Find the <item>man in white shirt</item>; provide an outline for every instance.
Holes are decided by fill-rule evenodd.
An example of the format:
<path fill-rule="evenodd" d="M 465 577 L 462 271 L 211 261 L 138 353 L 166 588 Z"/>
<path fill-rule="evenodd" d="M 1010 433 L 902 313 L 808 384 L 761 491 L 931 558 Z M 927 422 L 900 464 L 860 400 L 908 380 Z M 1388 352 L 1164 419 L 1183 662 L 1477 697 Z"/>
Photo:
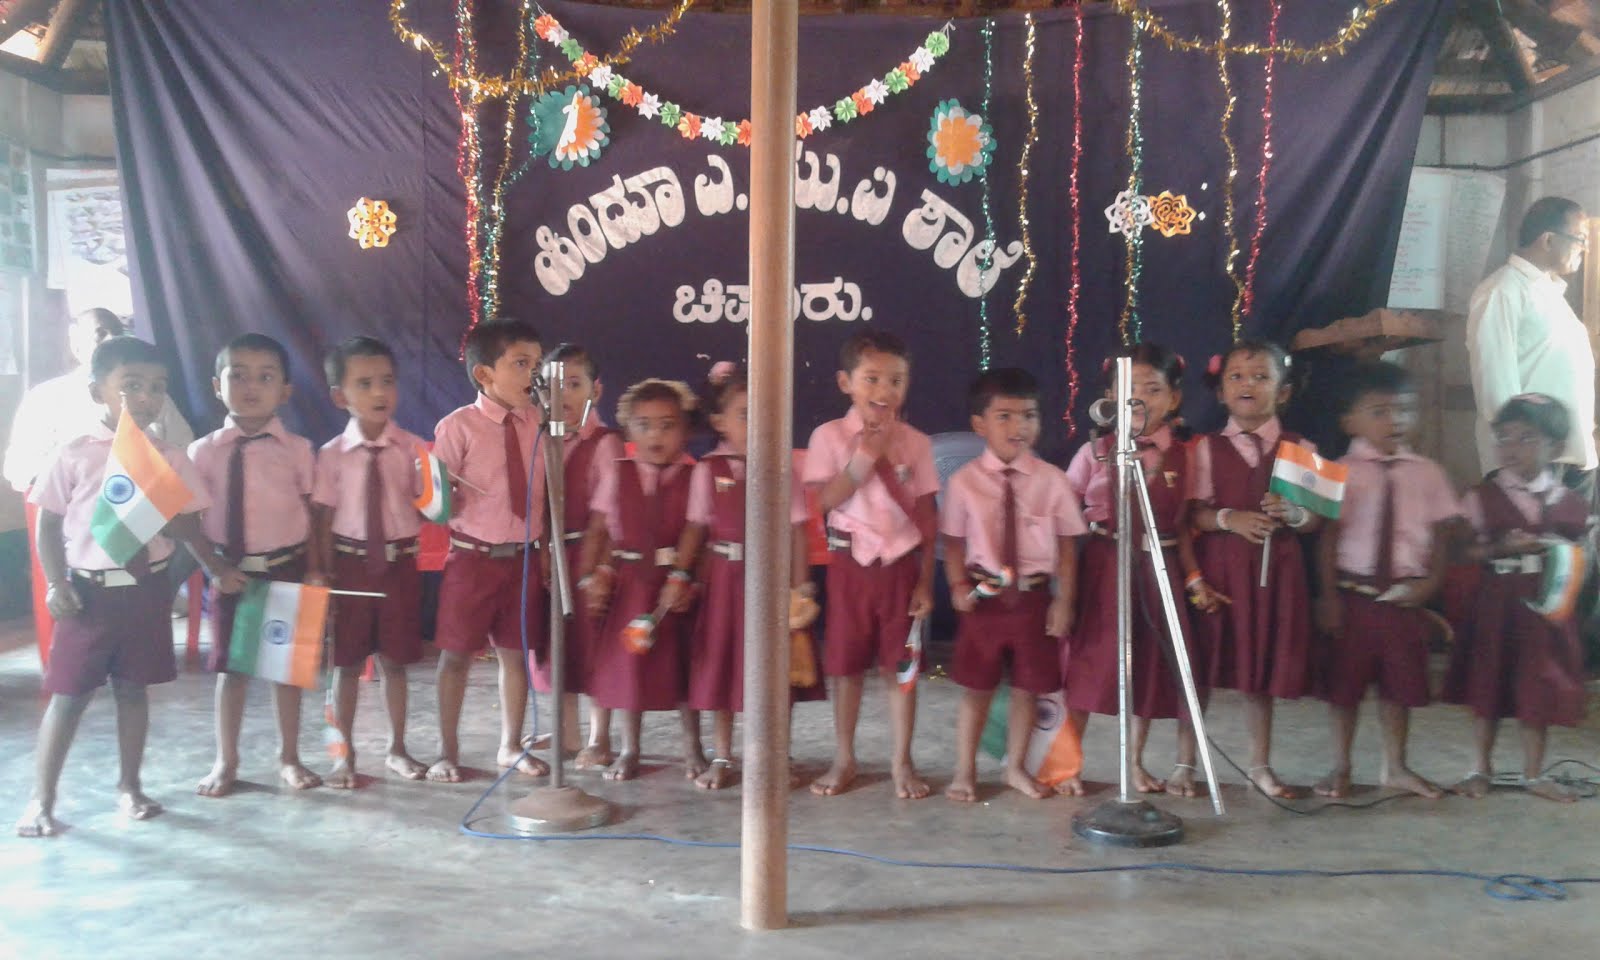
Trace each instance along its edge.
<path fill-rule="evenodd" d="M 1588 218 L 1579 204 L 1565 198 L 1547 197 L 1536 201 L 1524 215 L 1518 234 L 1518 247 L 1507 263 L 1481 282 L 1471 297 L 1466 332 L 1477 417 L 1477 443 L 1484 473 L 1497 467 L 1490 421 L 1503 404 L 1520 393 L 1537 392 L 1549 395 L 1564 403 L 1570 415 L 1571 431 L 1557 462 L 1565 465 L 1565 480 L 1591 500 L 1597 457 L 1595 438 L 1595 361 L 1589 334 L 1566 299 L 1566 279 L 1580 268 L 1587 248 Z"/>
<path fill-rule="evenodd" d="M 69 348 L 79 366 L 65 374 L 38 384 L 24 395 L 18 407 L 4 458 L 3 477 L 18 492 L 25 492 L 37 476 L 42 476 L 60 448 L 103 418 L 103 407 L 90 397 L 87 369 L 89 359 L 98 343 L 125 332 L 125 324 L 114 312 L 96 307 L 77 315 L 69 331 Z M 193 431 L 168 396 L 159 418 L 151 425 L 151 433 L 181 449 L 194 439 Z"/>

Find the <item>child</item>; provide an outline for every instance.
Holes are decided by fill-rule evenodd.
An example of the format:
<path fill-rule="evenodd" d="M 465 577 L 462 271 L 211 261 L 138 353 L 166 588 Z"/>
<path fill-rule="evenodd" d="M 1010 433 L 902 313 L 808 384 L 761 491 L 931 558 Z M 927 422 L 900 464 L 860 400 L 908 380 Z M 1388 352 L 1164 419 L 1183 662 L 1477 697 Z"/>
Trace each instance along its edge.
<path fill-rule="evenodd" d="M 458 730 L 471 659 L 490 643 L 498 660 L 498 687 L 502 728 L 496 763 L 535 777 L 549 773 L 546 763 L 526 753 L 521 742 L 528 697 L 528 681 L 522 631 L 526 621 L 529 653 L 542 659 L 546 637 L 545 592 L 539 549 L 546 529 L 543 455 L 535 456 L 535 443 L 542 426 L 532 401 L 533 381 L 544 353 L 538 332 L 526 322 L 501 317 L 478 325 L 467 335 L 464 353 L 468 375 L 478 392 L 476 401 L 449 414 L 436 425 L 434 453 L 460 485 L 453 489 L 453 514 L 449 521 L 451 547 L 442 577 L 435 642 L 440 651 L 437 677 L 439 704 L 441 756 L 425 774 L 430 781 L 456 783 L 465 778 L 459 762 Z"/>
<path fill-rule="evenodd" d="M 593 617 L 608 613 L 589 662 L 588 690 L 598 707 L 623 711 L 623 749 L 603 774 L 609 780 L 628 780 L 639 776 L 642 713 L 678 708 L 683 726 L 685 775 L 692 780 L 707 770 L 699 735 L 699 715 L 684 707 L 688 655 L 684 617 L 690 597 L 687 591 L 669 588 L 669 581 L 690 582 L 691 574 L 677 563 L 676 550 L 686 522 L 691 470 L 683 461 L 689 419 L 695 404 L 692 392 L 683 383 L 649 379 L 634 385 L 620 399 L 618 417 L 636 448 L 635 457 L 613 460 L 593 492 L 590 523 L 583 550 L 580 585 Z M 647 650 L 634 646 L 630 625 L 638 616 L 657 616 Z"/>
<path fill-rule="evenodd" d="M 351 413 L 345 430 L 322 447 L 317 460 L 313 504 L 315 542 L 320 561 L 335 586 L 347 590 L 382 593 L 384 598 L 333 596 L 333 660 L 336 688 L 335 721 L 346 747 L 324 782 L 335 788 L 350 789 L 358 785 L 352 730 L 361 671 L 368 656 L 377 655 L 389 719 L 389 741 L 385 767 L 408 780 L 421 780 L 427 769 L 407 753 L 405 742 L 407 695 L 406 666 L 422 658 L 421 581 L 416 559 L 421 522 L 413 503 L 420 438 L 400 428 L 392 419 L 399 395 L 394 356 L 385 342 L 360 335 L 342 342 L 327 355 L 324 366 L 334 405 Z"/>
<path fill-rule="evenodd" d="M 1066 471 L 1092 533 L 1081 557 L 1076 625 L 1065 654 L 1064 697 L 1070 719 L 1081 735 L 1091 712 L 1114 716 L 1119 712 L 1118 679 L 1116 500 L 1113 437 L 1102 435 L 1081 447 Z M 1171 350 L 1147 341 L 1131 349 L 1133 398 L 1139 403 L 1132 414 L 1138 449 L 1173 595 L 1180 596 L 1183 571 L 1196 569 L 1187 505 L 1187 450 L 1179 416 L 1184 360 Z M 1139 793 L 1162 792 L 1167 784 L 1149 774 L 1142 761 L 1151 719 L 1180 717 L 1181 690 L 1172 668 L 1171 640 L 1146 545 L 1146 533 L 1137 500 L 1130 504 L 1139 536 L 1134 545 L 1130 694 L 1134 733 L 1132 779 Z M 1193 728 L 1186 719 L 1180 723 L 1175 781 L 1191 795 L 1196 751 Z M 1190 636 L 1185 609 L 1177 607 L 1178 622 L 1186 638 Z M 1063 793 L 1080 794 L 1082 786 L 1075 777 L 1063 786 Z M 1194 645 L 1187 646 L 1192 665 L 1197 663 Z"/>
<path fill-rule="evenodd" d="M 277 340 L 251 332 L 235 338 L 217 354 L 213 390 L 230 412 L 223 427 L 193 442 L 188 450 L 211 504 L 202 518 L 207 536 L 242 573 L 287 582 L 323 583 L 319 557 L 307 553 L 315 455 L 308 440 L 288 431 L 276 414 L 291 396 L 287 351 Z M 213 606 L 212 637 L 208 668 L 218 673 L 215 701 L 217 755 L 212 771 L 197 785 L 199 795 L 218 798 L 228 795 L 235 785 L 239 760 L 237 749 L 250 676 L 228 670 L 230 643 L 238 597 L 223 594 Z M 279 773 L 282 780 L 295 789 L 315 788 L 322 781 L 302 764 L 298 750 L 302 693 L 299 687 L 275 682 L 272 687 L 279 737 Z"/>
<path fill-rule="evenodd" d="M 167 400 L 165 367 L 153 345 L 127 336 L 112 336 L 93 349 L 87 390 L 95 403 L 104 406 L 104 418 L 63 448 L 33 488 L 29 498 L 40 510 L 36 547 L 49 584 L 47 600 L 55 622 L 51 655 L 42 684 L 50 699 L 40 726 L 34 792 L 16 828 L 20 837 L 54 837 L 62 827 L 54 817 L 58 781 L 81 716 L 98 688 L 109 675 L 116 701 L 120 770 L 117 807 L 130 818 L 143 821 L 162 813 L 162 806 L 142 793 L 140 773 L 148 726 L 147 685 L 171 681 L 177 676 L 170 629 L 168 581 L 164 572 L 175 549 L 169 537 L 181 538 L 224 592 L 236 592 L 244 581 L 229 565 L 215 558 L 194 517 L 207 503 L 205 490 L 184 452 L 154 437 L 149 439 L 193 495 L 181 512 L 122 569 L 101 549 L 90 529 L 103 497 L 105 470 L 119 418 L 124 410 L 142 431 L 155 421 Z"/>
<path fill-rule="evenodd" d="M 1570 427 L 1566 407 L 1545 394 L 1522 394 L 1507 402 L 1491 421 L 1501 468 L 1466 494 L 1463 506 L 1477 537 L 1467 551 L 1471 560 L 1486 566 L 1471 621 L 1460 628 L 1442 700 L 1469 705 L 1474 713 L 1475 767 L 1453 790 L 1466 797 L 1481 798 L 1489 792 L 1493 770 L 1491 756 L 1500 719 L 1515 715 L 1522 729 L 1525 788 L 1532 794 L 1560 802 L 1573 802 L 1577 796 L 1558 782 L 1541 777 L 1548 725 L 1575 725 L 1585 716 L 1585 679 L 1577 620 L 1554 624 L 1528 606 L 1538 592 L 1545 540 L 1582 541 L 1591 522 L 1584 502 L 1557 479 L 1551 465 L 1565 443 Z"/>
<path fill-rule="evenodd" d="M 1288 398 L 1289 356 L 1276 344 L 1245 340 L 1213 360 L 1206 379 L 1230 415 L 1225 429 L 1195 441 L 1190 512 L 1194 528 L 1201 532 L 1194 547 L 1199 565 L 1187 578 L 1190 601 L 1202 614 L 1194 624 L 1194 637 L 1210 670 L 1204 684 L 1242 692 L 1252 751 L 1248 776 L 1268 797 L 1293 798 L 1299 793 L 1279 780 L 1269 763 L 1274 698 L 1298 698 L 1306 693 L 1309 671 L 1310 631 L 1309 590 L 1299 536 L 1320 526 L 1314 514 L 1267 491 L 1280 443 L 1310 444 L 1282 428 L 1277 411 Z M 1168 784 L 1168 790 L 1189 795 L 1195 772 L 1180 767 Z M 1268 585 L 1260 587 L 1264 544 L 1268 540 Z"/>
<path fill-rule="evenodd" d="M 1384 749 L 1383 785 L 1433 798 L 1443 796 L 1438 787 L 1407 768 L 1406 746 L 1410 709 L 1429 703 L 1428 664 L 1431 624 L 1422 606 L 1436 593 L 1445 573 L 1449 527 L 1460 514 L 1455 495 L 1441 466 L 1411 451 L 1405 443 L 1415 425 L 1417 396 L 1408 371 L 1394 364 L 1374 360 L 1356 365 L 1350 372 L 1340 425 L 1353 442 L 1342 462 L 1349 468 L 1340 518 L 1327 524 L 1319 545 L 1316 626 L 1329 637 L 1325 700 L 1329 702 L 1333 727 L 1334 768 L 1315 788 L 1319 795 L 1338 798 L 1350 793 L 1350 756 L 1360 702 L 1370 684 L 1377 682 Z"/>
<path fill-rule="evenodd" d="M 1033 779 L 1023 766 L 1034 725 L 1036 696 L 1060 690 L 1060 641 L 1071 628 L 1075 602 L 1077 541 L 1087 530 L 1065 473 L 1031 453 L 1040 431 L 1038 385 L 1032 376 L 1022 369 L 992 369 L 980 375 L 969 390 L 970 426 L 986 443 L 985 452 L 951 476 L 941 519 L 945 569 L 953 604 L 961 616 L 951 677 L 965 689 L 958 716 L 956 772 L 946 796 L 965 803 L 976 801 L 976 749 L 1005 660 L 1010 660 L 1011 684 L 1005 778 L 1008 785 L 1037 800 L 1054 791 Z M 974 598 L 975 582 L 999 588 L 998 596 Z"/>
<path fill-rule="evenodd" d="M 589 519 L 591 496 L 609 466 L 626 455 L 618 434 L 604 425 L 599 408 L 603 390 L 598 367 L 590 352 L 579 344 L 563 343 L 545 358 L 547 363 L 565 363 L 565 378 L 562 385 L 562 414 L 567 426 L 564 448 L 564 527 L 561 538 L 570 577 L 576 578 Z M 564 750 L 576 749 L 579 734 L 577 696 L 586 691 L 589 655 L 597 641 L 600 624 L 591 617 L 581 596 L 575 596 L 574 611 L 569 619 L 565 638 L 568 665 L 565 675 L 566 694 L 563 704 L 566 735 L 570 738 Z M 603 769 L 615 760 L 610 741 L 610 711 L 597 705 L 591 697 L 589 742 L 577 753 L 574 764 L 577 769 Z M 548 675 L 535 677 L 548 689 Z"/>
<path fill-rule="evenodd" d="M 705 392 L 710 424 L 721 440 L 717 447 L 694 467 L 691 477 L 686 526 L 678 548 L 678 563 L 683 569 L 700 570 L 697 579 L 702 589 L 699 612 L 690 636 L 690 662 L 687 704 L 691 709 L 715 711 L 713 760 L 695 782 L 700 788 L 713 790 L 725 787 L 733 776 L 733 717 L 743 706 L 744 615 L 745 459 L 748 447 L 748 389 L 745 375 L 726 361 L 714 367 Z M 807 596 L 814 589 L 808 579 L 805 531 L 807 515 L 802 482 L 793 477 L 790 502 L 791 589 Z M 820 683 L 792 689 L 792 700 L 819 700 L 826 696 Z M 679 579 L 671 589 L 687 590 Z"/>
<path fill-rule="evenodd" d="M 933 546 L 937 523 L 934 497 L 939 488 L 929 437 L 899 419 L 909 385 L 910 357 L 905 343 L 890 333 L 874 331 L 855 334 L 844 343 L 836 383 L 852 403 L 847 415 L 817 427 L 809 442 L 802 478 L 819 491 L 820 506 L 827 517 L 832 558 L 825 583 L 829 602 L 823 654 L 824 673 L 835 678 L 833 697 L 837 749 L 831 769 L 810 786 L 814 794 L 832 796 L 847 791 L 857 772 L 854 742 L 866 669 L 879 666 L 888 696 L 893 740 L 892 774 L 898 798 L 921 799 L 931 792 L 914 769 L 911 752 L 917 691 L 902 690 L 895 674 L 915 621 L 932 613 Z"/>

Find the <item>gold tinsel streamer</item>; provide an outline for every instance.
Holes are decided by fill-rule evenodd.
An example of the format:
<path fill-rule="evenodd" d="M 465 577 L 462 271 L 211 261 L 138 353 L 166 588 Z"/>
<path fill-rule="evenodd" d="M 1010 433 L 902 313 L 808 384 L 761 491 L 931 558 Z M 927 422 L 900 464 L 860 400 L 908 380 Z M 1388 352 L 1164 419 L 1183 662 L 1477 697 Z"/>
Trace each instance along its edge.
<path fill-rule="evenodd" d="M 1194 37 L 1181 37 L 1168 27 L 1162 19 L 1140 7 L 1136 0 L 1112 0 L 1116 11 L 1131 18 L 1139 29 L 1164 43 L 1170 49 L 1207 53 L 1214 56 L 1220 53 L 1253 56 L 1274 55 L 1303 62 L 1344 55 L 1349 45 L 1355 42 L 1383 10 L 1397 0 L 1362 0 L 1363 9 L 1359 6 L 1352 9 L 1349 21 L 1330 39 L 1309 47 L 1285 41 L 1274 44 L 1253 43 L 1233 45 L 1225 38 L 1213 42 Z"/>
<path fill-rule="evenodd" d="M 1234 93 L 1229 70 L 1228 52 L 1231 35 L 1232 13 L 1229 0 L 1217 0 L 1220 19 L 1219 38 L 1215 48 L 1218 73 L 1225 102 L 1220 121 L 1221 139 L 1227 155 L 1227 166 L 1223 189 L 1223 230 L 1226 244 L 1225 273 L 1235 289 L 1235 295 L 1231 309 L 1232 342 L 1238 341 L 1241 323 L 1241 306 L 1244 293 L 1244 285 L 1236 270 L 1236 262 L 1240 252 L 1235 220 L 1236 208 L 1234 196 L 1238 171 L 1238 158 L 1230 127 L 1237 99 Z"/>
<path fill-rule="evenodd" d="M 1129 48 L 1126 58 L 1129 80 L 1129 121 L 1125 135 L 1125 152 L 1131 162 L 1127 188 L 1131 195 L 1140 195 L 1142 186 L 1141 172 L 1143 144 L 1140 126 L 1142 107 L 1142 93 L 1141 84 L 1142 56 L 1139 30 L 1130 30 Z M 1137 305 L 1142 267 L 1142 251 L 1140 245 L 1140 230 L 1124 232 L 1125 248 L 1124 272 L 1125 296 L 1119 319 L 1119 335 L 1124 346 L 1132 346 L 1140 336 Z"/>
<path fill-rule="evenodd" d="M 1038 135 L 1039 111 L 1034 89 L 1034 61 L 1036 46 L 1036 28 L 1032 12 L 1025 15 L 1026 33 L 1023 72 L 1025 83 L 1025 96 L 1029 125 L 1019 164 L 1019 192 L 1018 211 L 1021 239 L 1026 267 L 1018 286 L 1014 304 L 1015 332 L 1020 337 L 1026 325 L 1025 305 L 1036 270 L 1036 257 L 1032 246 L 1028 214 L 1029 185 L 1031 152 Z"/>
<path fill-rule="evenodd" d="M 512 166 L 518 121 L 517 104 L 521 94 L 514 90 L 508 94 L 505 107 L 503 147 L 491 194 L 491 205 L 485 231 L 489 248 L 483 254 L 492 267 L 484 276 L 486 290 L 482 291 L 484 303 L 483 316 L 493 317 L 498 314 L 499 294 L 498 283 L 499 246 L 504 224 L 504 194 L 507 176 Z M 532 28 L 528 13 L 531 5 L 524 0 L 518 21 L 518 65 L 527 64 Z"/>
<path fill-rule="evenodd" d="M 473 72 L 457 73 L 447 52 L 427 37 L 409 26 L 405 13 L 408 0 L 391 0 L 389 16 L 392 27 L 401 40 L 431 55 L 451 86 L 464 89 L 473 103 L 516 95 L 538 97 L 548 89 L 586 75 L 574 67 L 564 71 L 557 67 L 548 68 L 536 77 L 523 76 L 521 62 L 506 77 Z M 663 20 L 645 31 L 629 30 L 615 52 L 600 58 L 598 63 L 585 67 L 590 69 L 601 64 L 615 66 L 628 62 L 634 49 L 644 42 L 656 43 L 673 34 L 679 21 L 693 5 L 694 0 L 681 0 Z"/>

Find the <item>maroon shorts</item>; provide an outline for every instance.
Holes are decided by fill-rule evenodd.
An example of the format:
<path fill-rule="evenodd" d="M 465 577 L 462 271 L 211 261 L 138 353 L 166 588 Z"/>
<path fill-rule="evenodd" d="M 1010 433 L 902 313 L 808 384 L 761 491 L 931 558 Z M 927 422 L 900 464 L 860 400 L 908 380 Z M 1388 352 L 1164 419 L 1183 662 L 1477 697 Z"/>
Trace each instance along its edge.
<path fill-rule="evenodd" d="M 240 599 L 240 594 L 224 595 L 213 593 L 211 623 L 212 635 L 211 644 L 205 667 L 212 672 L 226 672 L 235 613 Z M 306 568 L 305 556 L 301 554 L 271 571 L 264 579 L 282 582 L 302 582 Z"/>
<path fill-rule="evenodd" d="M 332 572 L 334 587 L 343 590 L 385 593 L 385 598 L 341 596 L 331 596 L 333 615 L 333 663 L 337 668 L 359 667 L 371 654 L 378 654 L 396 664 L 410 664 L 422 659 L 423 649 L 421 622 L 421 578 L 415 556 L 401 557 L 385 565 L 384 573 L 376 576 L 369 572 L 365 558 L 335 551 Z"/>
<path fill-rule="evenodd" d="M 545 654 L 549 615 L 540 559 L 536 552 L 526 558 L 528 571 L 524 589 L 524 556 L 492 558 L 473 551 L 451 548 L 446 561 L 441 582 L 435 644 L 440 650 L 473 655 L 490 643 L 496 648 L 518 650 L 522 648 L 523 601 L 525 596 L 529 652 L 541 661 Z"/>
<path fill-rule="evenodd" d="M 41 686 L 47 693 L 74 696 L 91 693 L 108 679 L 142 686 L 174 680 L 176 676 L 170 609 L 172 589 L 164 570 L 131 587 L 103 587 L 75 577 L 72 583 L 84 607 L 78 615 L 54 622 L 51 653 Z"/>
<path fill-rule="evenodd" d="M 892 675 L 903 658 L 912 620 L 908 611 L 920 574 L 920 562 L 916 550 L 892 562 L 860 566 L 846 550 L 833 552 L 826 577 L 827 607 L 822 663 L 826 676 L 854 676 L 862 674 L 875 665 Z"/>
<path fill-rule="evenodd" d="M 1428 654 L 1434 626 L 1422 610 L 1383 603 L 1348 590 L 1341 590 L 1343 605 L 1343 637 L 1328 642 L 1324 699 L 1335 706 L 1353 708 L 1361 703 L 1370 684 L 1377 683 L 1379 700 L 1405 707 L 1420 707 L 1429 704 Z"/>
<path fill-rule="evenodd" d="M 959 685 L 976 691 L 993 691 L 1001 681 L 1006 661 L 1010 662 L 1011 685 L 1018 689 L 1041 696 L 1061 689 L 1059 642 L 1046 634 L 1047 616 L 1052 597 L 1048 587 L 1022 593 L 1016 607 L 1007 609 L 1000 598 L 980 599 L 974 611 L 960 616 L 950 677 Z"/>

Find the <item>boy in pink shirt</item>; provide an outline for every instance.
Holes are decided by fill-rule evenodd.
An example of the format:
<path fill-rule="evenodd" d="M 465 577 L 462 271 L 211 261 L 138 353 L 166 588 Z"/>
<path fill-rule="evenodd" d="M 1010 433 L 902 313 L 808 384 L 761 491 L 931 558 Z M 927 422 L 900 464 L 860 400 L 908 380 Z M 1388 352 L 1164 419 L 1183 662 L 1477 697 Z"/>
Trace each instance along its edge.
<path fill-rule="evenodd" d="M 1452 526 L 1462 518 L 1457 498 L 1441 466 L 1409 450 L 1406 441 L 1416 422 L 1417 393 L 1407 371 L 1390 362 L 1362 363 L 1350 372 L 1348 399 L 1340 423 L 1353 442 L 1341 462 L 1349 468 L 1340 516 L 1326 527 L 1319 545 L 1317 627 L 1330 638 L 1324 698 L 1329 702 L 1333 725 L 1334 768 L 1315 788 L 1319 795 L 1342 798 L 1350 791 L 1350 758 L 1359 705 L 1372 682 L 1378 685 L 1384 753 L 1382 784 L 1433 799 L 1442 796 L 1442 790 L 1407 767 L 1406 746 L 1410 709 L 1429 703 L 1428 655 L 1433 626 L 1423 607 L 1437 592 L 1445 575 Z"/>
<path fill-rule="evenodd" d="M 50 699 L 41 724 L 37 752 L 37 777 L 32 797 L 17 825 L 17 834 L 27 837 L 55 836 L 61 828 L 53 816 L 59 778 L 80 719 L 96 689 L 110 677 L 116 701 L 120 762 L 118 807 L 133 820 L 149 819 L 163 808 L 141 792 L 140 771 L 148 727 L 147 685 L 170 681 L 176 677 L 169 617 L 169 586 L 165 571 L 175 550 L 170 537 L 183 541 L 225 592 L 236 592 L 244 583 L 236 571 L 215 557 L 194 516 L 207 505 L 205 489 L 182 451 L 153 437 L 149 439 L 193 495 L 181 512 L 122 568 L 98 545 L 90 526 L 101 502 L 115 428 L 124 409 L 142 431 L 156 419 L 166 401 L 166 369 L 154 347 L 133 337 L 115 336 L 97 346 L 90 362 L 90 395 L 106 408 L 103 420 L 66 445 L 32 489 L 30 500 L 40 509 L 36 547 L 49 584 L 47 603 L 55 620 L 52 653 L 42 684 Z"/>
<path fill-rule="evenodd" d="M 529 653 L 542 661 L 545 654 L 546 601 L 541 550 L 546 509 L 543 456 L 533 457 L 541 422 L 532 401 L 533 379 L 541 364 L 543 351 L 538 332 L 527 322 L 502 318 L 478 324 L 465 339 L 465 361 L 469 378 L 479 392 L 476 401 L 445 416 L 436 427 L 434 452 L 460 484 L 453 489 L 449 552 L 441 584 L 435 642 L 440 651 L 438 668 L 441 756 L 427 771 L 428 780 L 455 783 L 464 779 L 459 763 L 458 728 L 471 659 L 491 643 L 497 657 L 502 729 L 496 762 L 536 777 L 549 773 L 546 763 L 524 752 L 521 740 L 528 698 L 528 667 L 523 652 L 522 623 L 526 619 Z"/>
<path fill-rule="evenodd" d="M 417 484 L 417 464 L 422 441 L 392 421 L 399 394 L 393 352 L 383 341 L 359 335 L 336 346 L 324 363 L 334 405 L 351 413 L 345 430 L 320 448 L 313 499 L 314 544 L 332 584 L 344 590 L 385 594 L 381 597 L 333 596 L 335 701 L 334 719 L 345 745 L 325 783 L 344 790 L 359 786 L 352 730 L 361 671 L 368 657 L 377 655 L 390 725 L 386 767 L 406 779 L 421 780 L 427 769 L 406 751 L 407 666 L 422 657 L 421 580 L 416 561 L 421 521 L 414 504 Z"/>
<path fill-rule="evenodd" d="M 987 442 L 985 452 L 950 477 L 941 520 L 945 569 L 953 604 L 961 616 L 951 677 L 965 689 L 958 716 L 956 770 L 946 796 L 963 803 L 976 801 L 976 752 L 993 693 L 1009 660 L 1011 685 L 1005 777 L 1007 784 L 1035 800 L 1052 794 L 1052 788 L 1036 781 L 1023 766 L 1035 720 L 1035 697 L 1060 690 L 1060 641 L 1072 627 L 1076 580 L 1076 538 L 1088 531 L 1065 472 L 1031 452 L 1040 430 L 1037 382 L 1025 370 L 1010 368 L 985 371 L 968 392 L 972 429 Z M 985 595 L 974 593 L 981 583 Z"/>
<path fill-rule="evenodd" d="M 322 583 L 316 556 L 308 556 L 314 457 L 309 441 L 288 431 L 276 414 L 292 394 L 286 350 L 276 339 L 249 332 L 232 340 L 217 356 L 213 389 L 230 412 L 223 427 L 192 443 L 188 451 L 211 504 L 201 519 L 207 536 L 227 561 L 245 574 L 285 582 Z M 231 636 L 238 597 L 223 595 L 213 605 L 212 636 L 208 667 L 219 674 L 216 693 L 217 756 L 212 771 L 197 785 L 199 795 L 220 798 L 230 793 L 237 779 L 239 737 L 250 677 L 228 670 Z M 320 786 L 321 780 L 302 764 L 298 751 L 302 690 L 290 684 L 271 684 L 279 735 L 279 771 L 281 779 L 296 790 Z"/>
<path fill-rule="evenodd" d="M 929 437 L 899 420 L 909 383 L 909 352 L 899 337 L 881 331 L 855 334 L 843 345 L 837 383 L 852 402 L 847 416 L 819 426 L 810 437 L 803 475 L 806 485 L 816 488 L 829 528 L 828 606 L 823 657 L 824 674 L 836 678 L 833 697 L 836 731 L 836 755 L 830 770 L 812 784 L 812 792 L 828 797 L 846 791 L 857 774 L 854 740 L 865 672 L 875 665 L 881 669 L 889 699 L 893 741 L 892 775 L 899 798 L 922 799 L 931 792 L 915 771 L 911 755 L 916 703 L 915 690 L 902 691 L 895 675 L 914 622 L 932 611 L 933 544 L 937 523 L 934 497 L 939 488 Z"/>

